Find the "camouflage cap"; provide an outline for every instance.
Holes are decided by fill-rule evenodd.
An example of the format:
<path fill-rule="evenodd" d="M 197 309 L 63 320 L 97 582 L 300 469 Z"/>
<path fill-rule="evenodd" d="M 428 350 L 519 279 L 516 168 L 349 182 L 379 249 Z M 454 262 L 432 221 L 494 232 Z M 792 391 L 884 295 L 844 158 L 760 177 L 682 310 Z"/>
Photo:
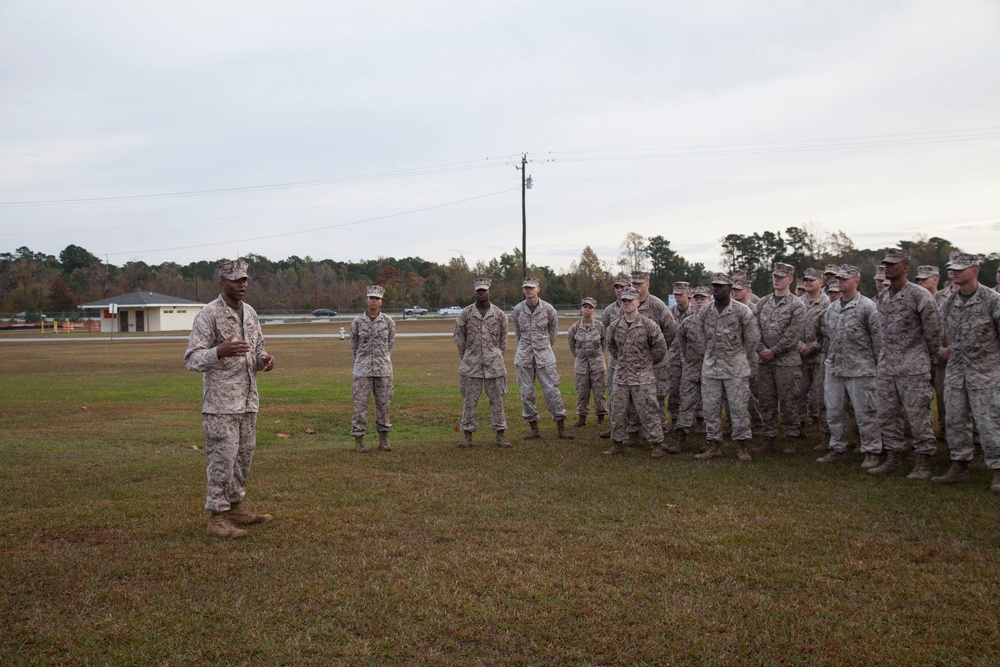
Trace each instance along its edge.
<path fill-rule="evenodd" d="M 795 289 L 797 291 L 801 290 L 806 292 L 807 288 L 805 284 L 802 280 L 799 280 L 796 285 Z"/>
<path fill-rule="evenodd" d="M 377 285 L 369 285 L 366 289 L 366 297 L 377 297 L 381 299 L 384 295 L 385 291 L 384 287 Z"/>
<path fill-rule="evenodd" d="M 529 277 L 524 277 L 522 284 L 522 288 L 527 287 L 532 287 L 537 288 L 539 285 L 539 281 L 537 278 Z"/>
<path fill-rule="evenodd" d="M 711 288 L 708 286 L 699 286 L 694 288 L 692 293 L 694 297 L 702 296 L 710 298 L 711 296 Z"/>
<path fill-rule="evenodd" d="M 834 264 L 827 264 L 824 269 L 824 275 L 834 275 L 838 270 L 838 265 Z"/>
<path fill-rule="evenodd" d="M 640 297 L 638 290 L 630 286 L 623 288 L 621 296 L 621 300 L 627 300 L 634 301 L 639 299 Z"/>
<path fill-rule="evenodd" d="M 973 267 L 977 267 L 981 264 L 979 255 L 959 252 L 953 252 L 949 254 L 948 269 L 958 271 Z"/>
<path fill-rule="evenodd" d="M 712 284 L 727 285 L 732 285 L 733 281 L 729 275 L 720 272 L 713 274 Z"/>
<path fill-rule="evenodd" d="M 861 273 L 859 267 L 848 264 L 841 264 L 835 273 L 835 277 L 847 279 L 856 278 L 860 278 Z"/>
<path fill-rule="evenodd" d="M 248 266 L 247 262 L 243 260 L 234 260 L 221 263 L 218 267 L 219 274 L 222 279 L 231 280 L 238 280 L 244 278 L 248 278 L 247 270 Z"/>
<path fill-rule="evenodd" d="M 840 294 L 841 290 L 837 281 L 832 281 L 827 287 L 827 292 L 830 293 Z"/>
<path fill-rule="evenodd" d="M 730 282 L 733 286 L 733 289 L 741 290 L 749 288 L 749 281 L 746 272 L 743 270 L 734 270 L 729 274 Z"/>
<path fill-rule="evenodd" d="M 630 274 L 622 272 L 616 275 L 613 283 L 615 287 L 625 287 L 631 285 L 631 278 Z"/>
<path fill-rule="evenodd" d="M 910 259 L 910 251 L 899 248 L 885 248 L 885 256 L 882 262 L 883 264 L 888 263 L 893 263 L 908 262 Z"/>
<path fill-rule="evenodd" d="M 584 305 L 588 305 L 596 309 L 597 305 L 596 299 L 588 296 L 583 298 L 581 301 L 581 307 Z"/>
<path fill-rule="evenodd" d="M 690 293 L 691 290 L 690 285 L 688 282 L 681 281 L 673 282 L 672 291 L 673 294 L 681 294 Z"/>
<path fill-rule="evenodd" d="M 474 289 L 478 291 L 482 289 L 488 290 L 491 285 L 491 279 L 484 277 L 479 277 L 474 280 Z"/>
<path fill-rule="evenodd" d="M 633 271 L 631 274 L 631 283 L 641 283 L 649 281 L 649 273 L 641 271 Z"/>
<path fill-rule="evenodd" d="M 803 280 L 819 280 L 823 278 L 823 274 L 818 269 L 813 267 L 808 267 L 810 268 L 805 269 L 803 276 Z M 834 267 L 834 271 L 832 273 L 836 273 L 836 267 Z"/>
<path fill-rule="evenodd" d="M 880 264 L 876 266 L 875 273 L 875 280 L 885 280 L 885 266 Z"/>
<path fill-rule="evenodd" d="M 940 271 L 939 267 L 932 265 L 922 265 L 918 267 L 916 278 L 919 280 L 925 279 L 934 276 L 940 276 Z"/>
<path fill-rule="evenodd" d="M 794 277 L 795 273 L 795 267 L 791 265 L 779 262 L 776 262 L 773 266 L 772 275 L 783 277 Z"/>

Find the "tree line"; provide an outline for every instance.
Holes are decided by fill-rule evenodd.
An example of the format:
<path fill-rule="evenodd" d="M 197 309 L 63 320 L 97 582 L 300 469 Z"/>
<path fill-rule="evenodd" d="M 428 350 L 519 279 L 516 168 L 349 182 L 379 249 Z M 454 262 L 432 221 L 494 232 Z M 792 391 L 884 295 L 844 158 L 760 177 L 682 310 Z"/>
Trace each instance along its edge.
<path fill-rule="evenodd" d="M 521 300 L 521 250 L 516 248 L 493 259 L 470 266 L 462 255 L 443 264 L 415 257 L 344 261 L 293 256 L 278 261 L 254 254 L 243 257 L 251 264 L 251 301 L 258 310 L 268 312 L 301 312 L 317 308 L 360 309 L 364 307 L 364 285 L 375 283 L 387 288 L 384 300 L 387 310 L 417 304 L 430 308 L 470 303 L 473 276 L 483 275 L 492 278 L 491 296 L 495 302 L 507 308 Z M 80 304 L 133 291 L 152 291 L 205 303 L 219 294 L 215 268 L 223 259 L 193 262 L 183 266 L 170 261 L 154 265 L 132 260 L 120 266 L 106 263 L 79 245 L 69 245 L 56 256 L 35 252 L 26 247 L 0 254 L 0 308 L 7 313 L 74 313 Z M 691 263 L 675 251 L 664 236 L 645 237 L 632 231 L 623 238 L 617 258 L 601 260 L 589 245 L 582 250 L 580 258 L 560 273 L 547 266 L 528 265 L 528 272 L 542 281 L 543 299 L 556 304 L 575 304 L 586 294 L 605 304 L 614 299 L 613 276 L 620 271 L 649 271 L 652 294 L 667 295 L 674 281 L 687 281 L 693 286 L 710 283 L 712 273 L 701 263 Z M 745 269 L 757 295 L 771 292 L 770 271 L 773 262 L 787 262 L 801 269 L 833 263 L 855 263 L 869 278 L 882 258 L 882 249 L 860 249 L 842 232 L 825 235 L 805 227 L 790 227 L 782 232 L 729 234 L 720 239 L 723 270 Z M 940 266 L 944 283 L 948 253 L 959 249 L 943 238 L 919 238 L 898 243 L 912 253 L 912 268 L 925 263 Z M 980 274 L 984 284 L 991 284 L 1000 256 L 994 252 L 987 257 Z M 874 295 L 874 282 L 866 279 L 861 286 L 863 293 Z"/>

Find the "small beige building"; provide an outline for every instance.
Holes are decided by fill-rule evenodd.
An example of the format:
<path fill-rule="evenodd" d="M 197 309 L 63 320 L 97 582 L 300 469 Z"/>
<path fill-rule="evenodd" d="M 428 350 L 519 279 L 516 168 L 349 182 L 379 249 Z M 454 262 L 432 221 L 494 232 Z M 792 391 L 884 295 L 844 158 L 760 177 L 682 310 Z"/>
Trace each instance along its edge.
<path fill-rule="evenodd" d="M 105 332 L 130 332 L 191 331 L 195 316 L 207 304 L 153 292 L 141 291 L 99 300 L 77 306 L 83 310 L 100 310 L 100 331 Z"/>

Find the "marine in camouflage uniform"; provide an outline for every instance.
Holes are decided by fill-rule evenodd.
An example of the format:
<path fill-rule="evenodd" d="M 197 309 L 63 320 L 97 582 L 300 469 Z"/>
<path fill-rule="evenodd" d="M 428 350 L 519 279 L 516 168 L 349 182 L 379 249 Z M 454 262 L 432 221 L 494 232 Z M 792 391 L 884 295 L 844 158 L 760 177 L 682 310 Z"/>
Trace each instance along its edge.
<path fill-rule="evenodd" d="M 608 412 L 605 395 L 606 383 L 606 374 L 604 352 L 606 345 L 606 330 L 601 322 L 593 320 L 593 314 L 597 304 L 593 297 L 584 297 L 580 306 L 585 317 L 568 328 L 567 339 L 570 351 L 574 358 L 575 386 L 578 400 L 577 405 L 578 422 L 574 426 L 584 426 L 589 409 L 590 395 L 593 394 L 595 411 L 598 416 L 598 424 L 602 424 Z"/>
<path fill-rule="evenodd" d="M 799 351 L 802 362 L 802 374 L 798 394 L 798 408 L 800 416 L 810 415 L 824 433 L 824 441 L 829 436 L 823 390 L 825 378 L 822 330 L 821 325 L 822 318 L 830 303 L 828 296 L 823 291 L 824 282 L 817 268 L 807 268 L 802 279 L 807 293 L 801 298 L 806 308 L 806 316 L 802 338 L 799 344 Z"/>
<path fill-rule="evenodd" d="M 798 398 L 802 363 L 799 347 L 806 321 L 806 309 L 801 300 L 788 291 L 794 279 L 795 267 L 781 262 L 774 264 L 772 274 L 775 291 L 763 298 L 755 305 L 755 313 L 760 331 L 760 341 L 757 348 L 759 401 L 762 420 L 761 434 L 765 439 L 765 444 L 754 452 L 763 453 L 773 448 L 777 434 L 776 426 L 779 414 L 785 439 L 784 454 L 795 454 L 795 445 L 789 440 L 801 437 L 801 421 Z"/>
<path fill-rule="evenodd" d="M 670 345 L 667 359 L 669 392 L 667 403 L 671 424 L 676 423 L 679 415 L 681 402 L 680 387 L 682 372 L 682 364 L 677 348 L 678 343 L 676 336 Z M 697 310 L 691 302 L 691 289 L 688 282 L 678 281 L 673 283 L 672 289 L 675 299 L 675 305 L 668 307 L 679 327 L 684 319 L 693 315 Z"/>
<path fill-rule="evenodd" d="M 390 450 L 387 433 L 392 429 L 389 415 L 391 398 L 394 392 L 391 357 L 395 336 L 395 325 L 393 319 L 380 311 L 384 290 L 383 286 L 371 285 L 366 290 L 367 310 L 353 320 L 350 327 L 350 342 L 352 357 L 354 361 L 352 391 L 354 406 L 350 434 L 355 437 L 356 450 L 362 454 L 368 451 L 363 442 L 367 430 L 369 401 L 373 394 L 375 399 L 376 427 L 380 437 L 379 450 Z"/>
<path fill-rule="evenodd" d="M 673 421 L 674 441 L 666 451 L 674 455 L 682 452 L 685 442 L 686 436 L 691 430 L 701 410 L 701 373 L 704 355 L 704 341 L 697 317 L 689 316 L 681 320 L 675 340 L 677 356 L 681 363 L 681 375 L 679 385 L 680 402 L 677 419 Z M 695 315 L 711 301 L 710 288 L 702 286 L 694 289 L 691 308 L 695 311 L 690 315 Z"/>
<path fill-rule="evenodd" d="M 620 300 L 621 292 L 624 288 L 631 285 L 631 279 L 630 274 L 620 273 L 614 279 L 614 288 L 616 296 L 616 300 L 605 308 L 601 317 L 601 322 L 607 332 L 611 323 L 621 315 L 621 304 Z M 615 356 L 609 353 L 608 364 L 607 385 L 609 398 L 613 391 L 616 363 Z M 611 434 L 611 427 L 609 422 L 607 429 L 599 434 L 601 438 L 610 438 Z M 609 408 L 614 408 L 609 403 Z"/>
<path fill-rule="evenodd" d="M 649 293 L 649 273 L 638 271 L 633 271 L 631 277 L 633 287 L 638 291 L 640 300 L 639 313 L 657 323 L 668 346 L 672 343 L 676 335 L 677 323 L 666 304 L 659 298 Z M 663 432 L 667 432 L 666 401 L 670 391 L 670 379 L 667 358 L 663 357 L 653 368 L 656 378 L 656 396 L 660 414 L 661 428 Z M 639 420 L 637 414 L 631 414 L 629 421 L 629 434 L 637 434 L 639 429 Z"/>
<path fill-rule="evenodd" d="M 830 304 L 823 314 L 821 321 L 821 336 L 824 351 L 826 416 L 831 435 L 827 455 L 816 460 L 821 463 L 831 463 L 842 458 L 847 449 L 849 404 L 855 406 L 854 416 L 860 431 L 860 451 L 866 455 L 861 468 L 869 469 L 878 466 L 882 445 L 878 422 L 876 391 L 877 361 L 881 345 L 881 333 L 880 322 L 875 305 L 871 300 L 857 292 L 861 274 L 857 267 L 845 264 L 835 273 L 839 282 L 838 295 L 843 290 L 845 295 Z"/>
<path fill-rule="evenodd" d="M 490 302 L 490 280 L 478 277 L 474 282 L 476 301 L 462 310 L 456 319 L 454 330 L 454 338 L 461 361 L 459 369 L 461 391 L 463 398 L 463 411 L 461 425 L 465 437 L 458 447 L 472 447 L 472 433 L 476 431 L 478 422 L 477 410 L 480 397 L 484 391 L 489 399 L 491 410 L 492 427 L 496 434 L 497 446 L 510 447 L 510 443 L 504 436 L 507 426 L 503 398 L 507 391 L 504 357 L 508 338 L 508 319 L 503 310 Z"/>
<path fill-rule="evenodd" d="M 976 255 L 956 252 L 950 254 L 948 272 L 953 284 L 959 287 L 949 295 L 943 307 L 945 334 L 945 345 L 937 355 L 946 362 L 945 395 L 948 421 L 946 431 L 952 465 L 947 473 L 931 480 L 938 483 L 969 482 L 968 466 L 974 455 L 973 424 L 979 432 L 987 467 L 995 471 L 990 491 L 1000 492 L 1000 294 L 978 282 L 980 258 Z"/>
<path fill-rule="evenodd" d="M 241 505 L 256 445 L 255 425 L 259 404 L 256 376 L 257 371 L 271 371 L 276 363 L 274 357 L 266 352 L 259 320 L 254 309 L 243 301 L 248 285 L 247 264 L 241 259 L 221 264 L 218 270 L 222 294 L 199 312 L 194 321 L 184 358 L 186 369 L 203 373 L 203 430 L 206 438 L 207 482 L 205 509 L 213 513 L 206 530 L 209 535 L 228 538 L 245 536 L 247 532 L 232 524 L 245 525 L 270 521 L 271 515 L 255 515 Z"/>
<path fill-rule="evenodd" d="M 731 280 L 732 288 L 731 298 L 749 307 L 753 311 L 760 298 L 753 294 L 750 281 L 745 270 L 735 270 L 730 272 L 729 276 Z M 763 425 L 763 421 L 761 417 L 759 402 L 758 363 L 757 354 L 753 354 L 749 360 L 751 367 L 751 375 L 749 383 L 750 389 L 750 400 L 748 406 L 753 432 L 759 433 Z M 724 402 L 728 406 L 728 397 Z"/>
<path fill-rule="evenodd" d="M 939 312 L 928 290 L 907 281 L 906 276 L 909 266 L 909 251 L 896 248 L 888 248 L 883 261 L 886 278 L 892 285 L 875 298 L 882 336 L 882 343 L 878 365 L 877 388 L 879 423 L 887 458 L 882 464 L 869 470 L 869 474 L 887 474 L 901 467 L 905 441 L 904 431 L 907 422 L 912 432 L 917 463 L 914 470 L 908 477 L 915 479 L 930 479 L 929 459 L 936 451 L 936 440 L 931 424 L 931 403 L 933 391 L 931 383 L 931 359 L 942 345 L 942 326 Z"/>
<path fill-rule="evenodd" d="M 572 435 L 565 431 L 565 419 L 567 414 L 559 389 L 559 380 L 553 348 L 558 334 L 558 316 L 554 307 L 538 297 L 539 283 L 537 279 L 526 277 L 522 285 L 525 300 L 516 305 L 512 312 L 514 335 L 518 343 L 514 360 L 517 371 L 517 381 L 521 397 L 522 415 L 532 431 L 524 439 L 535 439 L 541 437 L 538 426 L 539 418 L 535 397 L 535 385 L 536 379 L 541 386 L 546 405 L 557 425 L 558 437 L 565 439 L 573 439 Z"/>
<path fill-rule="evenodd" d="M 603 453 L 610 455 L 621 453 L 623 444 L 628 432 L 626 415 L 633 411 L 637 415 L 648 441 L 653 444 L 652 457 L 662 456 L 665 452 L 662 446 L 664 435 L 658 413 L 662 414 L 656 395 L 656 377 L 654 368 L 667 354 L 667 345 L 659 325 L 638 312 L 639 291 L 632 287 L 622 290 L 623 315 L 613 322 L 608 332 L 608 350 L 618 358 L 617 375 L 612 400 L 612 446 Z"/>
<path fill-rule="evenodd" d="M 938 440 L 946 440 L 946 414 L 947 408 L 944 395 L 946 363 L 942 363 L 935 355 L 932 359 L 932 382 L 934 389 L 937 410 Z M 922 265 L 918 267 L 915 283 L 929 291 L 934 298 L 935 304 L 941 312 L 950 293 L 937 289 L 940 278 L 940 268 L 932 265 Z"/>
<path fill-rule="evenodd" d="M 728 398 L 733 441 L 736 441 L 738 458 L 743 461 L 752 460 L 745 443 L 752 437 L 748 407 L 750 399 L 751 358 L 755 355 L 761 337 L 751 308 L 731 299 L 732 282 L 727 274 L 717 273 L 713 277 L 712 286 L 714 302 L 703 307 L 696 315 L 705 350 L 702 368 L 702 399 L 707 431 L 707 450 L 695 457 L 705 459 L 721 456 L 723 390 Z"/>

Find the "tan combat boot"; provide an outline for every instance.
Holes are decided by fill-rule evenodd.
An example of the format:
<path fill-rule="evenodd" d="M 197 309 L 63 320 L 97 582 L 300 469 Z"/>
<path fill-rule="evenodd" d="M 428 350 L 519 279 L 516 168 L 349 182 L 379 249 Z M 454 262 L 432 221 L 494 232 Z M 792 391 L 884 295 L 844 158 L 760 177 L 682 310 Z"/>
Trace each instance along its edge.
<path fill-rule="evenodd" d="M 842 460 L 845 453 L 831 450 L 824 456 L 816 459 L 816 463 L 826 464 L 838 462 Z"/>
<path fill-rule="evenodd" d="M 528 422 L 530 429 L 530 433 L 522 437 L 525 440 L 530 440 L 537 439 L 541 438 L 538 423 L 537 421 Z"/>
<path fill-rule="evenodd" d="M 224 512 L 213 512 L 207 526 L 206 535 L 223 538 L 239 538 L 247 535 L 248 531 L 235 527 L 229 520 Z"/>
<path fill-rule="evenodd" d="M 269 522 L 273 517 L 269 514 L 265 514 L 257 515 L 245 508 L 242 503 L 231 504 L 231 508 L 225 513 L 228 520 L 234 524 L 241 525 L 250 525 Z"/>
<path fill-rule="evenodd" d="M 787 437 L 786 437 L 784 441 L 784 446 L 782 450 L 783 454 L 788 455 L 792 455 L 796 454 L 796 446 L 793 440 Z"/>
<path fill-rule="evenodd" d="M 764 444 L 750 450 L 753 455 L 758 455 L 774 451 L 776 451 L 776 437 L 768 437 L 764 439 Z"/>
<path fill-rule="evenodd" d="M 557 432 L 558 438 L 562 439 L 573 440 L 574 436 L 565 430 L 565 419 L 557 420 Z"/>
<path fill-rule="evenodd" d="M 752 455 L 747 451 L 746 442 L 745 440 L 740 440 L 736 442 L 737 453 L 737 457 L 739 461 L 744 462 L 748 462 L 752 461 Z"/>
<path fill-rule="evenodd" d="M 512 447 L 512 443 L 509 442 L 504 436 L 506 430 L 498 430 L 496 433 L 496 445 L 501 448 L 508 448 Z"/>
<path fill-rule="evenodd" d="M 886 459 L 882 464 L 874 468 L 868 469 L 868 474 L 879 475 L 886 475 L 899 469 L 902 465 L 902 453 L 897 451 L 888 451 Z"/>
<path fill-rule="evenodd" d="M 721 457 L 723 453 L 721 449 L 719 441 L 706 441 L 707 450 L 694 456 L 694 458 L 698 460 L 707 460 L 712 458 Z"/>
<path fill-rule="evenodd" d="M 663 445 L 663 443 L 654 443 L 650 455 L 653 458 L 661 458 L 667 454 L 667 449 Z"/>
<path fill-rule="evenodd" d="M 920 480 L 927 480 L 931 478 L 932 474 L 930 463 L 930 455 L 926 454 L 917 454 L 915 466 L 912 472 L 907 477 L 907 479 Z"/>
<path fill-rule="evenodd" d="M 668 447 L 666 448 L 666 452 L 670 454 L 680 454 L 684 449 L 686 438 L 686 432 L 681 429 L 676 429 L 673 443 Z"/>
<path fill-rule="evenodd" d="M 864 455 L 864 459 L 860 467 L 863 469 L 871 469 L 877 467 L 880 463 L 880 459 L 879 454 L 871 453 L 867 453 Z"/>
<path fill-rule="evenodd" d="M 603 452 L 603 454 L 608 456 L 619 455 L 625 452 L 621 442 L 612 441 L 611 447 Z"/>
<path fill-rule="evenodd" d="M 391 451 L 391 448 L 388 442 L 388 432 L 379 432 L 379 449 L 383 451 Z"/>
<path fill-rule="evenodd" d="M 967 461 L 952 461 L 951 467 L 944 475 L 936 477 L 932 477 L 930 481 L 937 484 L 949 484 L 969 482 L 971 478 L 969 473 Z"/>
<path fill-rule="evenodd" d="M 585 427 L 587 422 L 587 415 L 579 415 L 577 421 L 572 425 L 575 427 Z"/>
<path fill-rule="evenodd" d="M 369 450 L 365 447 L 364 442 L 364 436 L 355 436 L 355 441 L 356 451 L 359 453 L 367 453 Z"/>
<path fill-rule="evenodd" d="M 464 438 L 457 446 L 460 448 L 468 448 L 473 447 L 472 437 L 473 431 L 464 430 Z"/>

